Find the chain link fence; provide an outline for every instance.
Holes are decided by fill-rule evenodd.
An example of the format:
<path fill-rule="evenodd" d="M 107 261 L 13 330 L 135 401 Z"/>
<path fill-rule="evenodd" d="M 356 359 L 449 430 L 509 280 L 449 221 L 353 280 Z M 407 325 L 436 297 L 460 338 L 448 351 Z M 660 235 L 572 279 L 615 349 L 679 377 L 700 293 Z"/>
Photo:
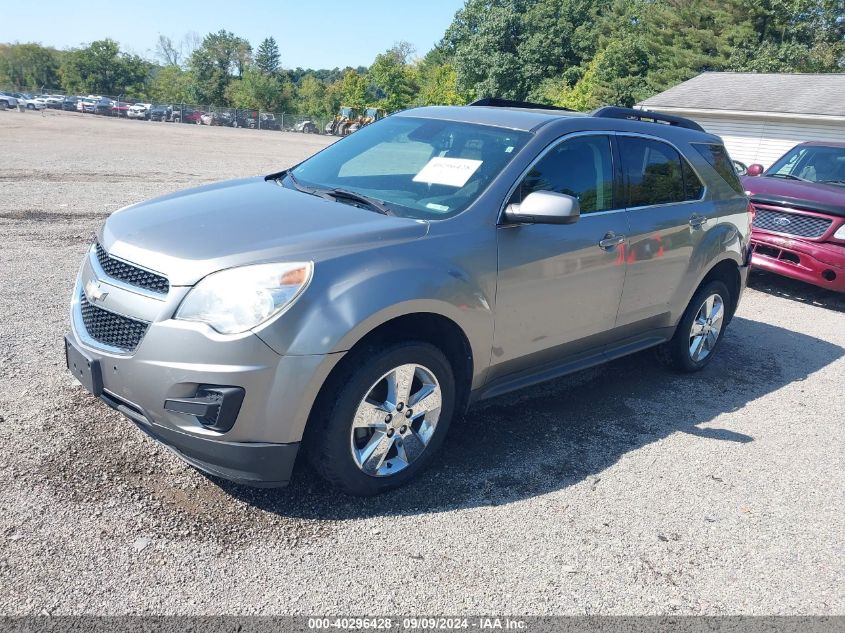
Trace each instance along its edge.
<path fill-rule="evenodd" d="M 100 95 L 86 97 L 26 93 L 32 95 L 32 100 L 27 100 L 21 108 L 30 110 L 54 109 L 106 117 L 113 117 L 155 122 L 242 128 L 260 131 L 277 131 L 310 134 L 331 134 L 334 128 L 335 117 L 311 116 L 281 112 L 271 112 L 254 109 L 239 109 L 206 105 L 166 102 L 148 102 L 130 99 L 123 95 Z M 14 94 L 18 91 L 0 89 L 0 93 Z"/>

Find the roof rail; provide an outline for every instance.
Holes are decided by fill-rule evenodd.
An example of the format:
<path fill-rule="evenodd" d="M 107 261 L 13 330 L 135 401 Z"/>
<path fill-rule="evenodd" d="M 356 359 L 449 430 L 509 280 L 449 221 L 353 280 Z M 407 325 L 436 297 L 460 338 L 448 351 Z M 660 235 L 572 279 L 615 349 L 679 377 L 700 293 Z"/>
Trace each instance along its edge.
<path fill-rule="evenodd" d="M 573 110 L 563 107 L 546 104 L 496 98 L 483 98 L 470 103 L 469 106 L 485 106 L 492 107 L 538 109 L 563 111 L 572 112 Z"/>
<path fill-rule="evenodd" d="M 662 124 L 666 124 L 702 132 L 706 132 L 698 123 L 686 118 L 649 111 L 627 108 L 611 106 L 605 106 L 592 111 L 591 116 L 601 118 L 607 118 L 633 120 Z"/>

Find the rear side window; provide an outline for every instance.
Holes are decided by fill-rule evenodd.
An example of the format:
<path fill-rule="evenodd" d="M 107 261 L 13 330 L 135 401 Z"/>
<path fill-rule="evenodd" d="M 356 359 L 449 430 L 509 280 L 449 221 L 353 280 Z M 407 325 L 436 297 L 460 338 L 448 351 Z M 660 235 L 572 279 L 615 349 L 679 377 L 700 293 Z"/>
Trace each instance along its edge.
<path fill-rule="evenodd" d="M 703 186 L 693 170 L 674 147 L 660 141 L 645 138 L 618 136 L 626 187 L 626 200 L 628 208 L 673 203 L 699 199 L 703 191 Z"/>
<path fill-rule="evenodd" d="M 722 178 L 738 193 L 744 195 L 744 190 L 725 147 L 718 144 L 710 144 L 694 143 L 693 146 L 707 161 Z"/>
<path fill-rule="evenodd" d="M 613 209 L 613 168 L 610 138 L 606 135 L 595 136 L 579 136 L 562 142 L 551 150 L 531 169 L 515 192 L 510 202 L 521 202 L 529 194 L 535 191 L 548 191 L 570 195 L 578 199 L 582 214 Z"/>

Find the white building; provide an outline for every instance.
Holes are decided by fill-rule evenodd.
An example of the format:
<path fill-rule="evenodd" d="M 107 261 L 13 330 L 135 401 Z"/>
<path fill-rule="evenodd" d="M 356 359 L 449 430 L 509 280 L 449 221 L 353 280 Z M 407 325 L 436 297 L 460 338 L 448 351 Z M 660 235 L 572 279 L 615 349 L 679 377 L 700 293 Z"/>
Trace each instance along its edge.
<path fill-rule="evenodd" d="M 767 167 L 797 143 L 810 140 L 829 140 L 845 142 L 845 74 L 786 74 L 707 72 L 637 104 L 637 108 L 687 117 L 694 120 L 708 131 L 722 137 L 732 158 L 746 164 L 759 163 Z"/>

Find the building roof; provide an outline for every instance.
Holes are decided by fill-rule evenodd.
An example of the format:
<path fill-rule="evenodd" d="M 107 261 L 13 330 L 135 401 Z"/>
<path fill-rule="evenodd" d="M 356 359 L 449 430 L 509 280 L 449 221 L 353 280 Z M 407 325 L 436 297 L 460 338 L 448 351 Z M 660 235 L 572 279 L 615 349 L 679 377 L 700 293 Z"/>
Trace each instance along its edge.
<path fill-rule="evenodd" d="M 639 103 L 639 107 L 658 110 L 665 108 L 691 110 L 703 110 L 845 117 L 845 73 L 816 74 L 760 73 L 706 72 Z"/>

